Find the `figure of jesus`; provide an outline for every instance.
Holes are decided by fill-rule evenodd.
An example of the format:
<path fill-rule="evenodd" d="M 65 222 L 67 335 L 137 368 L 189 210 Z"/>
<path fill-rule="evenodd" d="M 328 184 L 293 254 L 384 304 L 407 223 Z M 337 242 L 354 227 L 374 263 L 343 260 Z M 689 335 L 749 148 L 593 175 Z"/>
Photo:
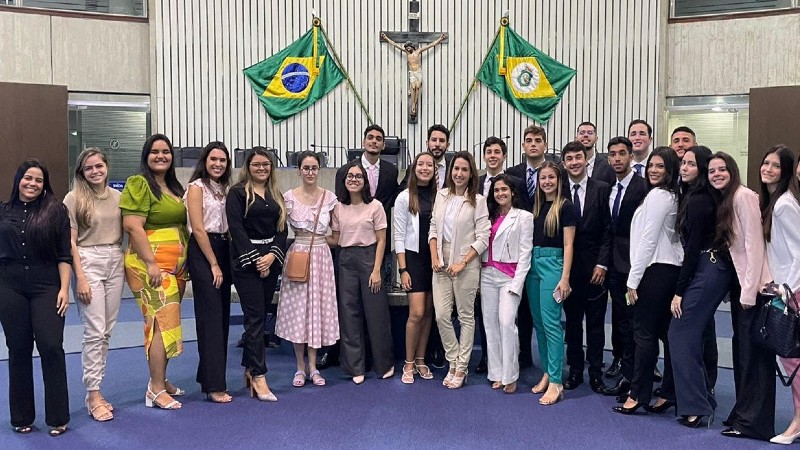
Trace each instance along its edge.
<path fill-rule="evenodd" d="M 416 119 L 417 113 L 418 103 L 423 82 L 423 78 L 421 64 L 421 54 L 442 42 L 447 37 L 444 33 L 435 41 L 427 45 L 418 48 L 410 41 L 402 45 L 402 46 L 391 40 L 385 33 L 381 33 L 381 38 L 396 48 L 407 53 L 408 61 L 407 60 L 409 83 L 410 109 L 410 115 L 412 119 Z"/>

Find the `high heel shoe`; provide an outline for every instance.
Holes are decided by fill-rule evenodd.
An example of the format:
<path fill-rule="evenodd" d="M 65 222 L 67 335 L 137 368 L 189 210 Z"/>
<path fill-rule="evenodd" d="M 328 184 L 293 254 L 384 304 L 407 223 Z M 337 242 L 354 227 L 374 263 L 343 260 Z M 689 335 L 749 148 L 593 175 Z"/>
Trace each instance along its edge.
<path fill-rule="evenodd" d="M 92 407 L 87 397 L 85 401 L 85 405 L 88 413 L 95 421 L 102 422 L 108 421 L 114 419 L 113 413 L 108 404 L 104 402 L 98 402 Z M 104 414 L 102 411 L 95 413 L 101 407 L 107 408 Z"/>
<path fill-rule="evenodd" d="M 435 378 L 429 367 L 425 363 L 424 357 L 415 357 L 413 362 L 415 371 L 422 379 L 429 380 Z M 424 363 L 421 364 L 417 364 L 418 359 Z M 424 372 L 423 370 L 424 367 Z"/>
<path fill-rule="evenodd" d="M 780 434 L 770 439 L 770 442 L 773 443 L 787 445 L 791 444 L 800 436 L 800 432 L 789 436 L 787 436 Z"/>
<path fill-rule="evenodd" d="M 206 393 L 206 397 L 207 401 L 214 403 L 228 403 L 232 402 L 232 396 L 226 392 L 223 391 L 219 392 L 212 392 Z"/>
<path fill-rule="evenodd" d="M 30 425 L 26 426 L 18 426 L 12 427 L 12 431 L 16 433 L 23 434 L 27 434 L 31 433 L 33 429 L 33 425 Z"/>
<path fill-rule="evenodd" d="M 388 379 L 393 377 L 395 372 L 394 369 L 394 367 L 392 367 L 380 377 L 382 378 L 380 379 Z"/>
<path fill-rule="evenodd" d="M 266 380 L 265 375 L 261 375 L 253 376 L 248 374 L 249 376 L 250 393 L 251 397 L 257 397 L 259 401 L 277 402 L 277 397 L 270 391 L 268 386 L 266 386 Z M 262 380 L 264 380 L 264 387 L 266 387 L 267 392 L 262 394 L 263 393 L 258 392 L 258 388 L 255 386 Z"/>
<path fill-rule="evenodd" d="M 542 397 L 538 400 L 541 405 L 548 406 L 553 405 L 564 399 L 563 398 L 564 394 L 564 389 L 562 385 L 553 383 L 552 385 L 548 387 L 548 392 L 551 386 L 558 392 L 556 396 L 553 400 L 545 400 L 547 393 Z"/>
<path fill-rule="evenodd" d="M 447 387 L 455 376 L 455 369 L 451 368 L 448 372 L 442 383 L 444 385 L 443 386 Z"/>
<path fill-rule="evenodd" d="M 682 417 L 677 420 L 679 424 L 691 428 L 699 428 L 702 422 L 704 416 L 698 415 L 694 419 L 690 419 L 687 417 Z M 710 427 L 711 423 L 711 419 L 707 423 L 707 427 Z"/>
<path fill-rule="evenodd" d="M 661 404 L 657 406 L 645 405 L 644 408 L 647 412 L 659 414 L 666 412 L 668 409 L 676 406 L 676 402 L 668 400 Z"/>
<path fill-rule="evenodd" d="M 635 413 L 640 407 L 645 406 L 641 403 L 637 402 L 634 406 L 630 407 L 626 407 L 622 405 L 612 407 L 612 411 L 618 413 L 625 415 L 631 415 Z"/>
<path fill-rule="evenodd" d="M 468 372 L 465 368 L 463 371 L 457 370 L 456 371 L 453 377 L 446 387 L 449 389 L 459 389 L 467 383 L 467 378 Z M 462 375 L 458 375 L 459 372 L 462 372 Z"/>
<path fill-rule="evenodd" d="M 175 388 L 176 389 L 172 392 L 171 393 L 168 389 L 167 392 L 168 394 L 173 397 L 178 397 L 186 395 L 186 391 L 176 386 L 171 386 Z M 165 386 L 169 384 L 169 380 L 165 379 Z"/>
<path fill-rule="evenodd" d="M 405 384 L 414 384 L 414 375 L 417 371 L 414 365 L 414 361 L 404 361 L 403 372 L 401 378 L 401 382 Z M 411 365 L 411 369 L 406 369 L 407 365 Z"/>
<path fill-rule="evenodd" d="M 182 406 L 181 403 L 173 399 L 172 401 L 164 405 L 158 402 L 157 399 L 160 396 L 165 394 L 172 398 L 165 388 L 157 393 L 153 392 L 149 383 L 148 384 L 147 391 L 145 395 L 145 406 L 149 408 L 153 408 L 155 407 L 160 409 L 171 410 L 179 409 Z"/>
<path fill-rule="evenodd" d="M 360 375 L 352 377 L 352 380 L 354 384 L 359 385 L 363 384 L 365 380 L 365 376 L 363 375 Z"/>
<path fill-rule="evenodd" d="M 59 436 L 63 434 L 68 430 L 67 425 L 62 425 L 60 426 L 52 427 L 48 433 L 50 437 L 55 437 Z"/>

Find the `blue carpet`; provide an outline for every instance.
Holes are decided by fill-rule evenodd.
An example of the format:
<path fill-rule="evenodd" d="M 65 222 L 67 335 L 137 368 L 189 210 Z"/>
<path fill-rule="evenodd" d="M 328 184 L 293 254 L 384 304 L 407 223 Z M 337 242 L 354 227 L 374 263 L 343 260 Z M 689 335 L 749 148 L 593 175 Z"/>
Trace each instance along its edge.
<path fill-rule="evenodd" d="M 276 403 L 262 403 L 248 397 L 240 376 L 240 350 L 234 347 L 242 327 L 232 326 L 228 365 L 228 386 L 235 398 L 233 404 L 213 404 L 204 400 L 194 379 L 197 360 L 196 343 L 186 342 L 184 355 L 174 360 L 168 371 L 171 381 L 189 391 L 181 411 L 163 411 L 144 408 L 143 399 L 148 375 L 142 347 L 111 350 L 103 392 L 115 407 L 116 419 L 107 423 L 93 423 L 83 406 L 80 354 L 67 355 L 72 418 L 69 432 L 55 440 L 45 434 L 40 370 L 36 363 L 38 430 L 29 435 L 17 435 L 8 428 L 7 389 L 0 390 L 0 448 L 38 449 L 53 445 L 73 449 L 111 448 L 118 450 L 151 447 L 173 449 L 196 448 L 350 448 L 481 448 L 650 449 L 711 448 L 740 449 L 776 448 L 769 443 L 721 437 L 721 423 L 733 403 L 732 371 L 721 369 L 717 389 L 720 413 L 711 429 L 691 430 L 678 425 L 670 414 L 626 417 L 610 412 L 615 399 L 596 395 L 585 385 L 567 393 L 564 401 L 551 407 L 541 407 L 529 389 L 542 373 L 537 369 L 523 370 L 519 391 L 511 396 L 490 389 L 483 376 L 470 377 L 467 387 L 453 392 L 441 387 L 442 371 L 432 381 L 417 380 L 413 385 L 403 385 L 397 375 L 391 380 L 377 380 L 372 373 L 362 386 L 355 386 L 335 368 L 324 371 L 329 386 L 317 387 L 309 384 L 299 389 L 290 386 L 295 363 L 287 348 L 268 351 L 269 384 L 280 400 Z M 781 431 L 791 418 L 791 397 L 788 388 L 778 387 L 777 431 Z M 8 386 L 8 362 L 0 362 L 0 386 Z"/>

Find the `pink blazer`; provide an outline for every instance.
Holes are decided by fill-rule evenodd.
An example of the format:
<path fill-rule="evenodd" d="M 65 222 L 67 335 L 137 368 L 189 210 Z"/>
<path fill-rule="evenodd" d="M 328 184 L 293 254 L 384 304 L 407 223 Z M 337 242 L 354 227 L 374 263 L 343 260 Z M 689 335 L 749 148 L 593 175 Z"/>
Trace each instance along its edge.
<path fill-rule="evenodd" d="M 741 185 L 734 195 L 734 236 L 730 246 L 730 252 L 739 282 L 741 286 L 741 294 L 740 303 L 747 305 L 755 305 L 756 296 L 760 288 L 766 283 L 771 282 L 773 278 L 768 264 L 761 220 L 758 194 Z"/>

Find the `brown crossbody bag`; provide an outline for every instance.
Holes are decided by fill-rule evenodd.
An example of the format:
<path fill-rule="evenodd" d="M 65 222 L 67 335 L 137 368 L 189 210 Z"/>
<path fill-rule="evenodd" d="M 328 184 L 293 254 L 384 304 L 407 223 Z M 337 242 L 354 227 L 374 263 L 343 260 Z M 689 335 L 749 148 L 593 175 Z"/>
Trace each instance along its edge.
<path fill-rule="evenodd" d="M 310 269 L 311 251 L 313 247 L 316 233 L 315 233 L 322 207 L 322 204 L 326 193 L 323 191 L 318 207 L 318 210 L 314 222 L 311 241 L 308 251 L 304 251 L 294 250 L 288 254 L 285 264 L 285 270 L 284 275 L 289 281 L 301 283 L 307 283 Z"/>

